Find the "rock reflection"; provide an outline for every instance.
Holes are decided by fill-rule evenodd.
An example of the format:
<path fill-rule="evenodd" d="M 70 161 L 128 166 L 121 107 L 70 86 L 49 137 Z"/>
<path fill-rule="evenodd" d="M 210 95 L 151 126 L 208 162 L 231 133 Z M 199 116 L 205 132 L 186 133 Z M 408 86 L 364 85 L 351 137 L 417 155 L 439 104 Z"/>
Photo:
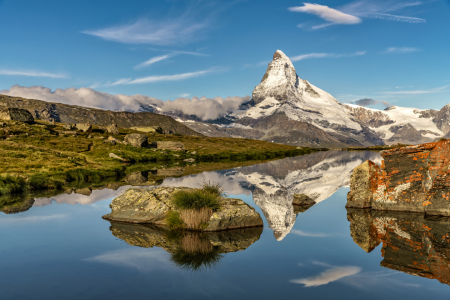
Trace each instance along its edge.
<path fill-rule="evenodd" d="M 148 225 L 129 224 L 116 222 L 111 222 L 110 230 L 114 236 L 124 241 L 130 245 L 146 248 L 159 247 L 171 254 L 171 261 L 182 269 L 194 271 L 198 271 L 209 268 L 215 267 L 226 253 L 241 251 L 245 250 L 259 239 L 263 229 L 262 227 L 251 228 L 238 230 L 225 231 L 201 233 L 202 232 L 182 232 L 165 230 Z"/>
<path fill-rule="evenodd" d="M 30 209 L 33 205 L 35 201 L 33 198 L 27 197 L 23 197 L 7 195 L 5 195 L 0 197 L 0 211 L 6 214 L 12 214 L 17 213 L 24 212 Z"/>
<path fill-rule="evenodd" d="M 382 242 L 381 254 L 384 258 L 380 266 L 414 275 L 437 280 L 450 286 L 450 217 L 430 217 L 420 213 L 395 212 L 379 211 L 363 209 L 352 209 L 348 208 L 347 214 L 350 225 L 351 235 L 355 243 L 367 252 L 370 252 Z"/>

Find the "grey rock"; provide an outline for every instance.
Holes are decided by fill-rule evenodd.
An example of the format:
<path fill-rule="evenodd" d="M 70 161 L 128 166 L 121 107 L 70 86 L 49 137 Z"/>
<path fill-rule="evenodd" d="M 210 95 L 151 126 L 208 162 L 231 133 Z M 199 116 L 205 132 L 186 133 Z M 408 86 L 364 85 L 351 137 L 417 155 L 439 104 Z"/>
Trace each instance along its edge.
<path fill-rule="evenodd" d="M 70 124 L 65 124 L 64 123 L 63 128 L 67 130 L 72 130 L 77 128 L 73 125 L 71 124 Z"/>
<path fill-rule="evenodd" d="M 117 124 L 114 124 L 107 126 L 107 132 L 115 135 L 118 135 L 120 132 L 118 127 Z"/>
<path fill-rule="evenodd" d="M 122 158 L 117 155 L 113 153 L 109 153 L 109 157 L 112 158 L 117 159 L 123 161 L 127 161 L 126 159 Z"/>
<path fill-rule="evenodd" d="M 136 172 L 129 175 L 125 178 L 125 181 L 129 184 L 135 185 L 145 183 L 149 180 L 142 174 L 144 173 L 141 172 Z"/>
<path fill-rule="evenodd" d="M 167 225 L 165 218 L 169 211 L 180 211 L 174 204 L 172 198 L 173 194 L 179 191 L 187 191 L 195 189 L 180 187 L 159 187 L 152 189 L 130 189 L 124 194 L 114 199 L 110 206 L 113 211 L 102 218 L 112 221 L 116 221 L 132 223 L 146 223 L 158 226 L 166 227 Z M 240 199 L 220 198 L 221 208 L 212 214 L 204 231 L 216 231 L 263 226 L 263 221 L 259 214 L 251 207 Z"/>
<path fill-rule="evenodd" d="M 185 162 L 189 162 L 190 163 L 195 162 L 195 159 L 193 158 L 190 158 L 182 160 Z"/>
<path fill-rule="evenodd" d="M 92 132 L 92 127 L 90 123 L 79 123 L 81 124 L 76 124 L 77 131 L 78 130 L 79 130 L 83 132 Z"/>
<path fill-rule="evenodd" d="M 25 109 L 15 108 L 2 108 L 4 109 L 0 109 L 0 119 L 5 120 L 10 120 L 20 122 L 29 123 L 33 123 L 34 119 L 32 115 L 29 111 Z"/>
<path fill-rule="evenodd" d="M 129 144 L 135 147 L 147 147 L 148 145 L 148 137 L 144 134 L 140 134 L 134 133 L 132 134 L 127 134 L 124 139 L 125 143 Z"/>

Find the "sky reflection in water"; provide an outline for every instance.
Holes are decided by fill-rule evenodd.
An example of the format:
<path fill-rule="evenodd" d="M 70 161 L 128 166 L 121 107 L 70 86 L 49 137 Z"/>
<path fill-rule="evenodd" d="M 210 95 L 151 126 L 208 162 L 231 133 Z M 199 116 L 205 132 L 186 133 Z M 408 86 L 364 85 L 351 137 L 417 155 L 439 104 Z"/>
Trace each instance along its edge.
<path fill-rule="evenodd" d="M 437 235 L 447 228 L 447 220 L 420 220 L 401 215 L 363 214 L 345 209 L 346 198 L 351 170 L 365 160 L 381 161 L 378 153 L 329 151 L 257 165 L 164 180 L 164 185 L 196 187 L 206 180 L 219 182 L 230 196 L 239 198 L 251 205 L 263 216 L 265 226 L 262 232 L 252 231 L 204 235 L 184 235 L 174 236 L 148 226 L 110 223 L 100 217 L 109 212 L 110 201 L 127 188 L 94 190 L 90 196 L 75 194 L 36 199 L 32 208 L 25 212 L 0 216 L 0 251 L 2 255 L 0 262 L 2 299 L 115 299 L 150 298 L 154 299 L 245 298 L 267 299 L 280 298 L 327 299 L 384 299 L 436 297 L 443 298 L 450 292 L 450 287 L 444 283 L 450 267 L 445 266 L 445 249 L 438 248 L 432 243 L 432 234 L 407 228 L 405 224 L 411 221 L 433 227 Z M 434 255 L 423 254 L 420 259 L 424 260 L 420 276 L 412 276 L 416 253 L 404 246 L 407 235 L 423 242 L 421 253 L 432 247 Z M 320 202 L 303 212 L 297 214 L 292 205 L 292 196 L 297 193 L 304 194 Z M 440 273 L 436 276 L 435 266 L 440 266 Z M 380 251 L 381 247 L 386 254 L 384 260 Z M 376 236 L 371 234 L 375 229 L 379 231 Z M 390 218 L 386 224 L 381 222 Z M 431 240 L 427 245 L 426 238 Z"/>

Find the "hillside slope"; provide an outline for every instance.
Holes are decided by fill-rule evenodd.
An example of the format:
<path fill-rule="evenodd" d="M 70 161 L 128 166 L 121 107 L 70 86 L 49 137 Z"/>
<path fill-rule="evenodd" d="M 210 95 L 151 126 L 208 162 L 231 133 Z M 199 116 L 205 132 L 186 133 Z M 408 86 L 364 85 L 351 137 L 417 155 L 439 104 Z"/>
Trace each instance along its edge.
<path fill-rule="evenodd" d="M 164 115 L 147 112 L 131 112 L 121 111 L 121 112 L 96 109 L 58 103 L 54 103 L 38 100 L 29 99 L 0 95 L 0 106 L 9 107 L 14 107 L 26 109 L 36 118 L 47 121 L 52 121 L 64 123 L 85 123 L 89 122 L 93 125 L 107 126 L 114 123 L 123 128 L 136 127 L 156 126 L 160 127 L 167 133 L 175 133 L 184 135 L 199 136 L 203 136 L 190 128 L 176 121 L 172 118 Z"/>

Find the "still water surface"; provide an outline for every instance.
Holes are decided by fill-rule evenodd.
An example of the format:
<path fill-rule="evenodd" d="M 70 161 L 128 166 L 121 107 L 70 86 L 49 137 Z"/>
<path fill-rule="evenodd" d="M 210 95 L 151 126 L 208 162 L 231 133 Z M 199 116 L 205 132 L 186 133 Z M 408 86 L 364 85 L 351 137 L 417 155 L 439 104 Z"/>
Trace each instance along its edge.
<path fill-rule="evenodd" d="M 448 299 L 450 292 L 450 248 L 444 237 L 449 233 L 450 222 L 444 218 L 427 219 L 418 214 L 384 213 L 356 210 L 345 210 L 346 196 L 352 169 L 367 159 L 380 163 L 381 159 L 377 152 L 350 152 L 328 151 L 256 165 L 177 178 L 165 178 L 163 185 L 196 187 L 206 180 L 220 183 L 230 197 L 242 199 L 260 213 L 264 221 L 264 228 L 204 235 L 173 236 L 165 232 L 148 226 L 111 223 L 100 217 L 110 212 L 109 204 L 113 198 L 124 192 L 127 188 L 94 190 L 91 195 L 65 194 L 48 198 L 37 198 L 30 209 L 24 212 L 0 215 L 0 299 L 277 299 L 288 298 L 317 299 Z M 316 200 L 317 204 L 309 208 L 293 208 L 292 203 L 293 194 L 304 194 Z"/>

